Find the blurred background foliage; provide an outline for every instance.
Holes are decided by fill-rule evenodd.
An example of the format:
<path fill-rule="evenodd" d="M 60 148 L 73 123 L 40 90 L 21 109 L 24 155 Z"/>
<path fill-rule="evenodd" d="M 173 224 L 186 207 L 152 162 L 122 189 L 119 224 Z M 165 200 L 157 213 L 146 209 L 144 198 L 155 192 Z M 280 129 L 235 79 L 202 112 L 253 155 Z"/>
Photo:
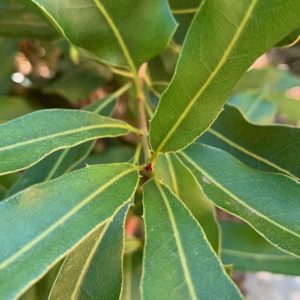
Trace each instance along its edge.
<path fill-rule="evenodd" d="M 100 64 L 89 57 L 83 52 L 70 46 L 29 1 L 23 0 L 0 1 L 0 124 L 40 109 L 51 108 L 69 108 L 78 109 L 103 99 L 122 86 L 128 81 L 126 71 Z M 300 126 L 300 42 L 290 47 L 275 48 L 264 55 L 251 67 L 238 84 L 227 103 L 240 110 L 249 122 L 264 125 L 280 123 Z M 169 0 L 174 15 L 179 25 L 173 40 L 165 52 L 148 61 L 145 74 L 145 85 L 150 100 L 147 109 L 150 118 L 161 94 L 166 88 L 172 77 L 184 38 L 200 0 L 184 1 L 184 8 L 181 1 Z M 85 158 L 75 167 L 79 168 L 87 164 L 131 161 L 134 157 L 134 151 L 137 141 L 130 136 L 112 140 L 106 139 L 97 142 Z M 133 268 L 135 276 L 132 284 L 137 287 L 140 273 L 142 225 L 139 216 L 138 204 L 136 211 L 132 213 L 127 222 L 127 237 L 125 265 L 125 273 Z M 135 125 L 137 121 L 137 109 L 132 100 L 130 89 L 126 94 L 122 95 L 112 109 L 113 115 Z M 46 299 L 59 268 L 60 262 L 37 284 L 23 295 L 22 299 Z M 29 169 L 25 172 L 0 177 L 0 199 L 9 191 L 28 185 L 26 172 L 33 172 Z M 220 211 L 218 216 L 222 223 L 222 228 L 225 236 L 224 245 L 229 249 L 224 256 L 225 263 L 230 262 L 230 250 L 239 244 L 230 245 L 230 222 L 236 221 Z M 278 251 L 252 232 L 252 244 L 258 243 L 266 251 Z M 242 224 L 233 230 L 237 231 L 235 237 L 241 236 L 251 229 Z M 43 178 L 44 165 L 37 165 L 39 178 Z M 245 270 L 243 262 L 237 262 L 238 269 Z M 52 163 L 43 160 L 41 164 Z M 137 196 L 136 203 L 141 200 Z M 254 264 L 252 269 L 256 271 Z"/>

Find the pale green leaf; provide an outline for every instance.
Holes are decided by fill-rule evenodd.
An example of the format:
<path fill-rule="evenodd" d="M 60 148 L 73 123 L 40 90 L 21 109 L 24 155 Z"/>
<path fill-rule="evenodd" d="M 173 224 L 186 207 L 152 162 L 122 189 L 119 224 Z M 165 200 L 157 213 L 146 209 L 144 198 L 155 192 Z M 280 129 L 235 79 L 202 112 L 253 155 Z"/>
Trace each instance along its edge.
<path fill-rule="evenodd" d="M 175 154 L 166 154 L 164 155 L 160 155 L 155 165 L 155 174 L 163 183 L 169 187 L 178 198 L 182 200 L 199 223 L 203 229 L 209 241 L 216 252 L 219 253 L 219 227 L 217 222 L 214 208 L 211 202 L 206 197 L 191 173 L 180 161 Z"/>
<path fill-rule="evenodd" d="M 275 103 L 267 100 L 265 95 L 263 91 L 258 93 L 240 93 L 230 98 L 228 104 L 235 107 L 240 110 L 243 114 L 245 118 L 249 122 L 261 125 L 267 125 L 274 124 L 276 119 L 277 108 Z"/>
<path fill-rule="evenodd" d="M 137 131 L 129 125 L 121 121 L 105 117 L 100 116 L 94 113 L 76 110 L 52 109 L 54 110 L 47 110 L 39 111 L 0 125 L 0 175 L 24 169 L 36 163 L 46 156 L 57 150 L 77 145 L 86 141 L 106 137 L 114 137 L 124 135 L 131 131 Z"/>
<path fill-rule="evenodd" d="M 244 223 L 235 223 L 227 221 L 221 222 L 223 240 L 222 245 L 222 259 L 225 264 L 233 264 L 234 269 L 241 271 L 250 271 L 254 272 L 263 271 L 298 276 L 300 275 L 300 258 L 297 258 L 279 250 L 269 243 L 253 230 L 251 227 Z"/>
<path fill-rule="evenodd" d="M 144 185 L 144 211 L 146 242 L 144 256 L 142 284 L 141 282 L 142 299 L 171 299 L 175 300 L 190 299 L 223 299 L 225 294 L 227 299 L 242 299 L 242 297 L 226 273 L 220 261 L 207 240 L 203 231 L 196 220 L 192 216 L 182 202 L 172 194 L 168 188 L 153 181 L 150 181 Z"/>
<path fill-rule="evenodd" d="M 136 188 L 139 177 L 135 167 L 128 164 L 113 164 L 88 167 L 43 184 L 35 185 L 5 200 L 0 203 L 0 242 L 1 246 L 0 261 L 0 299 L 13 299 L 44 274 L 53 265 L 84 238 L 113 216 L 117 210 L 127 204 L 131 199 Z"/>
<path fill-rule="evenodd" d="M 280 0 L 245 0 L 241 1 L 231 0 L 223 1 L 212 0 L 204 1 L 195 17 L 188 32 L 174 76 L 167 90 L 162 96 L 157 110 L 151 122 L 150 133 L 150 139 L 152 147 L 155 152 L 154 159 L 161 152 L 175 151 L 183 148 L 190 144 L 210 126 L 219 114 L 230 93 L 243 74 L 255 60 L 269 48 L 299 26 L 300 7 L 297 0 L 284 1 Z M 277 20 L 276 25 L 273 20 Z"/>
<path fill-rule="evenodd" d="M 265 126 L 260 126 L 249 123 L 242 116 L 237 109 L 227 106 L 210 129 L 200 139 L 201 142 L 220 148 L 232 154 L 253 168 L 265 171 L 279 172 L 290 176 L 298 180 L 300 179 L 300 129 L 298 128 L 281 125 Z"/>
<path fill-rule="evenodd" d="M 193 144 L 180 155 L 184 163 L 188 166 L 195 176 L 209 199 L 213 201 L 216 205 L 244 220 L 264 237 L 277 247 L 296 256 L 300 256 L 300 220 L 299 216 L 300 212 L 299 200 L 300 196 L 300 184 L 293 179 L 284 175 L 260 171 L 250 168 L 242 163 L 226 152 L 216 148 L 201 144 Z"/>
<path fill-rule="evenodd" d="M 175 22 L 170 11 L 166 0 L 153 0 L 149 1 L 131 0 L 114 1 L 106 0 L 85 0 L 79 1 L 67 0 L 63 1 L 57 0 L 30 0 L 37 5 L 67 39 L 76 46 L 88 50 L 101 60 L 107 63 L 119 66 L 126 66 L 136 73 L 137 67 L 143 62 L 163 51 L 167 44 L 175 29 Z"/>
<path fill-rule="evenodd" d="M 121 208 L 111 221 L 107 222 L 103 225 L 87 238 L 75 249 L 70 253 L 64 262 L 49 297 L 49 300 L 82 299 L 82 300 L 89 299 L 99 300 L 102 299 L 119 299 L 121 291 L 122 279 L 122 271 L 124 239 L 124 235 L 123 230 L 125 218 L 129 204 Z"/>

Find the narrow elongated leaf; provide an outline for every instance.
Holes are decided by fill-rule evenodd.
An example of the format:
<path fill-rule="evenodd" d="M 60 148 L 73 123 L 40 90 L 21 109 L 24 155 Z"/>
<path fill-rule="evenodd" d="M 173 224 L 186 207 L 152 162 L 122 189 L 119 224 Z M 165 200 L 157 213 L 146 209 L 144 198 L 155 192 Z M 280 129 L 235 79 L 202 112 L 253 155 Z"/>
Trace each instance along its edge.
<path fill-rule="evenodd" d="M 163 155 L 160 155 L 155 165 L 155 175 L 166 185 L 171 189 L 176 196 L 184 202 L 203 229 L 209 241 L 216 252 L 219 253 L 219 228 L 216 220 L 215 211 L 213 205 L 206 197 L 191 173 L 182 163 L 175 154 L 167 154 Z"/>
<path fill-rule="evenodd" d="M 53 39 L 58 37 L 59 35 L 55 29 L 43 17 L 35 13 L 22 5 L 22 1 L 12 0 L 6 0 L 0 2 L 0 35 L 4 36 L 13 37 L 21 37 L 47 39 Z"/>
<path fill-rule="evenodd" d="M 300 129 L 282 125 L 266 126 L 259 126 L 247 122 L 236 108 L 227 106 L 213 125 L 204 136 L 200 138 L 201 142 L 220 148 L 232 154 L 250 166 L 260 170 L 284 173 L 299 180 L 300 178 Z"/>
<path fill-rule="evenodd" d="M 35 3 L 56 26 L 63 35 L 72 43 L 77 46 L 88 50 L 101 60 L 107 63 L 119 66 L 126 66 L 133 70 L 143 62 L 157 54 L 162 52 L 173 33 L 175 28 L 175 22 L 170 11 L 166 0 L 154 0 L 150 1 L 130 0 L 115 1 L 105 0 L 84 0 L 79 2 L 71 0 L 59 1 L 61 0 L 30 0 Z"/>
<path fill-rule="evenodd" d="M 126 213 L 128 210 L 128 205 L 126 205 L 116 214 L 112 220 L 104 224 L 85 240 L 75 249 L 71 252 L 64 262 L 50 295 L 48 300 L 81 299 L 114 299 L 118 300 L 121 292 L 122 278 L 122 269 L 124 245 L 124 235 L 123 230 Z"/>
<path fill-rule="evenodd" d="M 300 193 L 300 184 L 292 178 L 279 174 L 263 172 L 252 169 L 242 163 L 227 153 L 219 149 L 200 144 L 195 144 L 186 149 L 180 156 L 193 173 L 202 187 L 206 195 L 218 206 L 244 220 L 264 237 L 276 246 L 296 256 L 300 256 L 300 221 L 299 217 L 300 211 L 299 201 Z"/>
<path fill-rule="evenodd" d="M 29 186 L 58 177 L 71 170 L 84 160 L 88 155 L 95 145 L 95 141 L 92 141 L 70 148 L 58 151 L 50 155 L 29 169 L 25 171 L 21 178 L 13 186 L 9 191 L 8 196 L 12 195 L 17 192 L 22 190 Z M 114 108 L 116 99 L 131 86 L 127 84 L 105 99 L 97 101 L 86 107 L 85 110 L 107 116 L 111 115 L 113 108 Z"/>
<path fill-rule="evenodd" d="M 13 299 L 31 284 L 41 276 L 83 238 L 96 229 L 104 222 L 111 218 L 117 210 L 129 202 L 135 190 L 138 180 L 138 174 L 134 166 L 126 164 L 113 164 L 88 167 L 43 184 L 33 186 L 0 203 L 0 243 L 2 248 L 0 255 L 0 299 Z"/>
<path fill-rule="evenodd" d="M 161 151 L 165 152 L 178 150 L 190 144 L 210 126 L 220 112 L 231 91 L 252 62 L 269 48 L 299 26 L 300 7 L 297 0 L 282 1 L 278 0 L 244 0 L 240 1 L 230 0 L 225 1 L 211 0 L 202 2 L 200 8 L 191 25 L 173 78 L 168 88 L 161 98 L 157 111 L 151 122 L 150 139 L 152 147 L 156 154 Z M 279 20 L 274 25 L 274 19 Z"/>
<path fill-rule="evenodd" d="M 127 134 L 129 131 L 134 130 L 131 126 L 121 121 L 103 117 L 93 113 L 75 110 L 61 110 L 56 109 L 50 110 L 39 111 L 11 121 L 0 126 L 0 134 L 1 138 L 0 145 L 0 175 L 20 170 L 29 167 L 54 151 L 77 145 L 86 141 L 106 137 L 114 137 Z"/>
<path fill-rule="evenodd" d="M 142 299 L 181 299 L 223 299 L 225 294 L 227 299 L 241 299 L 242 297 L 227 275 L 214 251 L 208 242 L 203 231 L 196 220 L 192 216 L 185 206 L 172 194 L 168 188 L 150 180 L 144 187 L 144 216 L 145 222 L 146 238 L 141 289 L 142 293 Z"/>
<path fill-rule="evenodd" d="M 264 271 L 299 276 L 300 274 L 300 258 L 297 258 L 279 250 L 269 243 L 253 230 L 251 227 L 244 223 L 234 223 L 226 221 L 227 222 L 221 222 L 223 241 L 222 246 L 222 259 L 225 264 L 234 264 L 234 269 L 242 271 L 254 271 L 252 272 Z"/>

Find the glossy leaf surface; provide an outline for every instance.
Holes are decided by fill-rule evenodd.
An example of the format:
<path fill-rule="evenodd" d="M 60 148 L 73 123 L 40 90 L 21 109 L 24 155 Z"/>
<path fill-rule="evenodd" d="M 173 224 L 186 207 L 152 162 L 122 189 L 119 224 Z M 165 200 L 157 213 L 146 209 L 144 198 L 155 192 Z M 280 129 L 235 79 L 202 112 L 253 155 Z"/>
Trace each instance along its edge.
<path fill-rule="evenodd" d="M 175 29 L 175 22 L 170 11 L 166 0 L 154 0 L 150 1 L 130 0 L 115 1 L 105 0 L 85 0 L 79 1 L 67 0 L 63 1 L 57 0 L 30 0 L 38 6 L 53 23 L 57 28 L 70 42 L 79 47 L 88 50 L 102 61 L 113 65 L 129 67 L 131 69 L 135 69 L 143 62 L 164 50 Z"/>
<path fill-rule="evenodd" d="M 227 105 L 225 109 L 221 114 L 213 125 L 204 136 L 200 138 L 201 142 L 220 148 L 232 154 L 250 166 L 256 169 L 281 173 L 291 176 L 298 180 L 300 179 L 300 129 L 282 125 L 264 126 L 260 126 L 249 123 L 245 120 L 238 110 Z"/>
<path fill-rule="evenodd" d="M 232 264 L 235 270 L 256 272 L 263 271 L 299 276 L 300 272 L 300 258 L 297 258 L 279 250 L 269 243 L 258 234 L 249 226 L 246 224 L 227 222 L 221 222 L 223 239 L 222 248 L 222 259 L 225 264 Z"/>
<path fill-rule="evenodd" d="M 125 164 L 113 164 L 88 167 L 43 184 L 35 185 L 5 200 L 0 203 L 0 222 L 1 226 L 0 241 L 2 249 L 0 256 L 0 299 L 11 299 L 17 296 L 27 287 L 44 274 L 53 265 L 86 236 L 96 229 L 104 222 L 110 219 L 118 209 L 122 207 L 131 200 L 138 181 L 138 173 L 133 165 Z"/>
<path fill-rule="evenodd" d="M 299 205 L 300 189 L 300 184 L 295 180 L 284 175 L 260 171 L 250 168 L 239 161 L 226 152 L 218 149 L 201 144 L 194 144 L 187 149 L 180 156 L 196 177 L 208 198 L 213 201 L 216 205 L 244 220 L 263 236 L 273 244 L 287 252 L 300 257 L 300 221 L 299 217 L 300 209 Z"/>
<path fill-rule="evenodd" d="M 127 134 L 133 128 L 121 121 L 100 116 L 96 114 L 82 111 L 72 110 L 55 110 L 49 110 L 39 111 L 11 121 L 0 126 L 0 134 L 1 138 L 0 145 L 0 175 L 20 170 L 29 167 L 40 160 L 47 155 L 57 150 L 77 145 L 86 141 L 104 137 L 113 137 Z"/>
<path fill-rule="evenodd" d="M 116 214 L 112 220 L 107 222 L 103 225 L 87 238 L 76 248 L 68 255 L 62 266 L 51 293 L 49 300 L 80 299 L 114 299 L 118 300 L 120 296 L 122 281 L 122 269 L 124 245 L 123 236 L 123 228 L 125 216 L 128 209 L 128 205 L 126 205 Z"/>
<path fill-rule="evenodd" d="M 157 155 L 160 151 L 165 152 L 178 150 L 190 144 L 208 128 L 216 118 L 235 85 L 254 60 L 280 40 L 298 27 L 299 23 L 300 6 L 297 0 L 284 1 L 278 0 L 244 0 L 238 2 L 234 0 L 223 1 L 212 0 L 203 2 L 199 11 L 195 17 L 188 32 L 181 55 L 173 78 L 167 90 L 162 96 L 157 110 L 151 122 L 150 133 L 150 140 L 153 149 Z M 274 19 L 278 20 L 274 26 Z"/>
<path fill-rule="evenodd" d="M 144 212 L 146 239 L 143 268 L 144 267 L 141 287 L 142 295 L 142 299 L 194 299 L 221 299 L 225 294 L 228 299 L 242 299 L 240 294 L 224 270 L 220 261 L 209 244 L 202 229 L 184 205 L 172 194 L 168 188 L 150 180 L 144 187 Z"/>

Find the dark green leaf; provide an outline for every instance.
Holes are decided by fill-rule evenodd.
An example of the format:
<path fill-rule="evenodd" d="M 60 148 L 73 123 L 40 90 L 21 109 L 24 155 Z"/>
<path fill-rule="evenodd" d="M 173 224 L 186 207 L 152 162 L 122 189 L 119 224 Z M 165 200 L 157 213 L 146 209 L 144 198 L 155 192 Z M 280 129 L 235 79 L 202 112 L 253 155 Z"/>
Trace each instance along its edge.
<path fill-rule="evenodd" d="M 213 125 L 204 136 L 200 138 L 201 142 L 223 149 L 232 154 L 244 162 L 252 167 L 260 170 L 284 173 L 296 179 L 300 179 L 300 129 L 282 125 L 266 126 L 260 126 L 249 123 L 244 119 L 237 109 L 227 106 Z"/>
<path fill-rule="evenodd" d="M 300 184 L 292 178 L 279 174 L 263 172 L 252 169 L 242 163 L 227 153 L 221 150 L 201 144 L 193 144 L 187 149 L 180 156 L 193 173 L 209 199 L 213 201 L 216 205 L 244 220 L 264 237 L 276 246 L 293 255 L 300 256 L 300 220 L 299 216 L 300 210 L 299 202 L 300 194 Z"/>
<path fill-rule="evenodd" d="M 231 0 L 223 1 L 212 0 L 203 2 L 199 11 L 196 15 L 188 33 L 172 80 L 168 88 L 161 98 L 157 111 L 151 122 L 150 133 L 150 139 L 152 147 L 155 152 L 154 159 L 161 152 L 175 151 L 185 147 L 190 144 L 199 136 L 204 133 L 217 117 L 230 93 L 243 74 L 256 59 L 269 48 L 299 26 L 300 5 L 297 0 L 284 1 L 280 0 L 245 0 L 241 1 Z M 273 20 L 277 20 L 276 25 Z"/>
<path fill-rule="evenodd" d="M 246 224 L 227 222 L 221 222 L 223 239 L 222 246 L 222 258 L 225 264 L 234 264 L 234 269 L 242 271 L 251 271 L 253 272 L 264 271 L 299 276 L 300 274 L 300 259 L 283 252 L 274 247 L 253 230 L 251 227 Z"/>
<path fill-rule="evenodd" d="M 175 22 L 170 11 L 166 0 L 153 0 L 149 1 L 131 0 L 114 1 L 106 0 L 86 0 L 80 1 L 66 0 L 62 1 L 58 0 L 30 0 L 39 7 L 58 29 L 70 42 L 79 47 L 88 50 L 101 60 L 107 63 L 119 66 L 126 66 L 136 73 L 137 67 L 143 62 L 163 51 L 174 31 L 175 27 Z"/>
<path fill-rule="evenodd" d="M 168 188 L 150 180 L 144 187 L 144 212 L 146 239 L 143 268 L 143 274 L 141 287 L 142 295 L 142 299 L 171 299 L 175 300 L 190 299 L 223 299 L 225 294 L 228 299 L 242 299 L 242 297 L 224 270 L 220 261 L 212 248 L 208 242 L 203 231 L 196 220 L 192 216 L 186 207 L 172 194 Z"/>
<path fill-rule="evenodd" d="M 177 22 L 179 23 L 179 27 L 178 27 L 176 32 L 174 38 L 177 43 L 182 44 L 186 35 L 186 34 L 194 16 L 197 11 L 202 0 L 188 0 L 184 1 L 180 0 L 169 0 L 169 3 L 172 9 L 172 12 L 175 17 Z"/>
<path fill-rule="evenodd" d="M 126 164 L 113 164 L 88 167 L 43 184 L 33 186 L 5 200 L 0 203 L 0 242 L 2 249 L 0 255 L 0 299 L 13 299 L 39 278 L 53 265 L 85 237 L 113 216 L 117 210 L 125 205 L 131 200 L 138 181 L 138 173 L 134 166 Z"/>

